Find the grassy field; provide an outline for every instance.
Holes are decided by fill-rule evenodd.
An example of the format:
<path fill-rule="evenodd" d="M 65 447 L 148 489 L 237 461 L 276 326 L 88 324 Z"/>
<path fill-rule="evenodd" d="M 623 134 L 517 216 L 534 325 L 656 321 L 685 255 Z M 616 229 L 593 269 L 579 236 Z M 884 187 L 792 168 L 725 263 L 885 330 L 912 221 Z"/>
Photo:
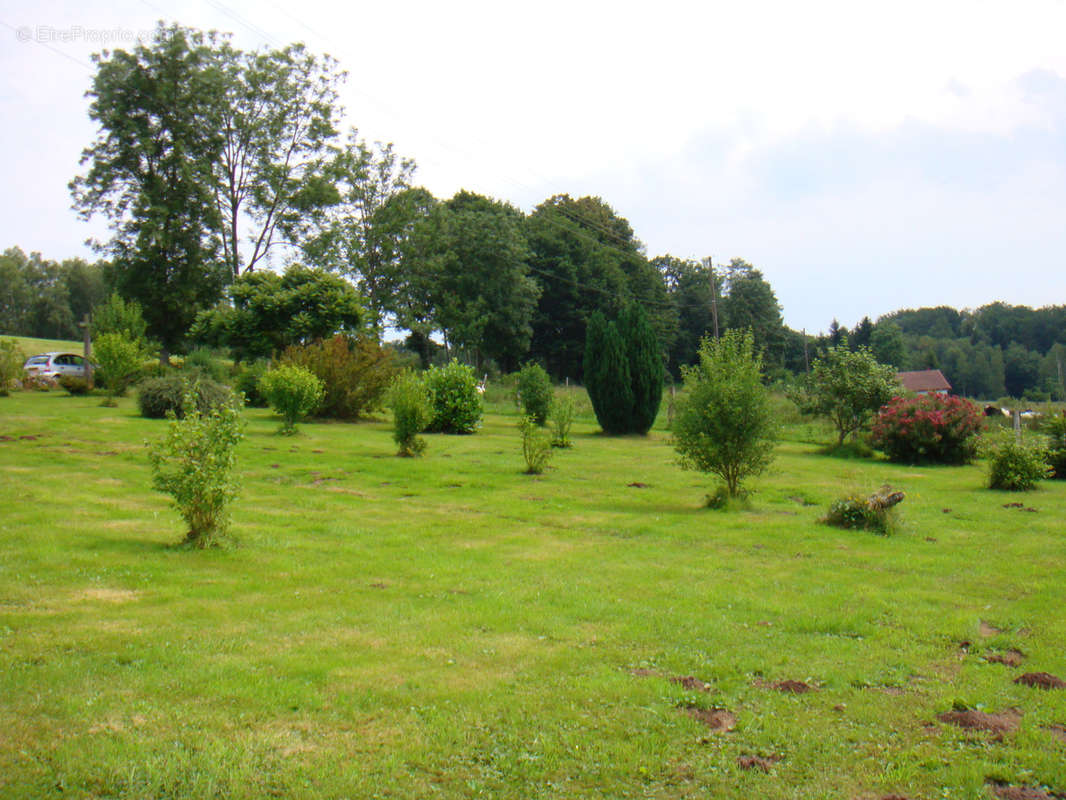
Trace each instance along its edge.
<path fill-rule="evenodd" d="M 14 340 L 27 358 L 34 355 L 58 351 L 71 352 L 81 354 L 84 348 L 84 343 L 80 341 L 43 339 L 27 337 L 0 335 L 0 340 Z"/>
<path fill-rule="evenodd" d="M 151 491 L 144 442 L 160 436 L 166 423 L 139 419 L 131 399 L 105 410 L 96 398 L 50 393 L 0 397 L 0 796 L 7 798 L 497 797 L 502 798 L 992 798 L 994 781 L 1066 792 L 1066 691 L 1033 689 L 1012 681 L 1026 671 L 1066 676 L 1066 483 L 1018 497 L 985 490 L 983 468 L 914 468 L 818 455 L 809 427 L 793 429 L 747 512 L 713 512 L 701 507 L 711 481 L 676 468 L 667 435 L 659 428 L 646 438 L 604 438 L 587 418 L 576 426 L 575 444 L 541 477 L 524 476 L 514 417 L 494 412 L 474 437 L 431 436 L 424 459 L 396 459 L 387 423 L 304 424 L 296 437 L 282 438 L 269 411 L 249 410 L 240 461 L 244 490 L 233 510 L 236 547 L 198 552 L 174 547 L 184 533 L 166 498 Z M 873 489 L 886 481 L 905 490 L 902 531 L 891 538 L 831 529 L 816 520 L 847 488 Z M 986 733 L 940 722 L 938 714 L 963 709 L 1019 713 L 1016 730 Z M 1015 667 L 987 660 L 1014 649 L 1025 658 Z M 774 688 L 782 681 L 802 682 L 814 690 L 795 694 Z"/>

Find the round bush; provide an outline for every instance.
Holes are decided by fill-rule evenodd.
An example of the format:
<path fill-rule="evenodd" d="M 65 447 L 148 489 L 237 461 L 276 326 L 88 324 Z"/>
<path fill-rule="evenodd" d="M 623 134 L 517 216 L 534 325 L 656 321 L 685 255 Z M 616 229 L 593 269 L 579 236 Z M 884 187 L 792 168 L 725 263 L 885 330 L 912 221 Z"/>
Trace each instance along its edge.
<path fill-rule="evenodd" d="M 1051 476 L 1052 469 L 1047 462 L 1048 452 L 1046 444 L 1037 438 L 1019 440 L 1011 433 L 1004 432 L 1000 435 L 999 440 L 989 446 L 989 487 L 993 489 L 1012 491 L 1028 491 L 1036 488 L 1039 481 Z"/>
<path fill-rule="evenodd" d="M 876 448 L 883 450 L 890 461 L 913 464 L 920 463 L 963 464 L 972 462 L 977 455 L 978 437 L 984 423 L 984 417 L 976 405 L 963 398 L 930 394 L 914 397 L 896 397 L 881 409 L 874 423 L 872 441 Z"/>
<path fill-rule="evenodd" d="M 323 382 L 310 371 L 300 366 L 286 364 L 266 372 L 259 381 L 259 387 L 271 406 L 283 419 L 282 433 L 291 433 L 295 431 L 295 423 L 313 412 L 322 400 L 324 395 Z"/>
<path fill-rule="evenodd" d="M 545 424 L 550 410 L 553 397 L 553 388 L 550 378 L 545 370 L 537 363 L 529 363 L 523 367 L 517 375 L 516 384 L 517 393 L 525 415 L 531 417 L 536 424 L 541 426 Z"/>
<path fill-rule="evenodd" d="M 464 434 L 474 433 L 480 424 L 483 412 L 482 399 L 475 374 L 471 367 L 452 360 L 447 366 L 430 368 L 424 375 L 425 384 L 430 396 L 433 408 L 433 419 L 427 430 L 437 432 Z"/>
<path fill-rule="evenodd" d="M 197 406 L 201 413 L 206 413 L 230 401 L 233 395 L 228 387 L 210 380 L 202 378 L 194 382 L 181 375 L 170 375 L 162 378 L 151 378 L 141 382 L 138 391 L 138 405 L 141 415 L 148 418 L 162 419 L 166 417 L 168 411 L 173 411 L 177 418 L 183 418 L 183 398 L 186 388 L 191 383 L 196 388 Z"/>

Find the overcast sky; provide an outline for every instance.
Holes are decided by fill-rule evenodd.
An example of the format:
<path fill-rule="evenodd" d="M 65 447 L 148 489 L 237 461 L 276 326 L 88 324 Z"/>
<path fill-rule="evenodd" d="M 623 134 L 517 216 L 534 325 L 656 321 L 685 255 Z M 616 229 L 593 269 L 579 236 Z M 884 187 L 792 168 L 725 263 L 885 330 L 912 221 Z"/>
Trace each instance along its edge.
<path fill-rule="evenodd" d="M 760 268 L 777 292 L 787 325 L 812 332 L 826 329 L 834 316 L 847 325 L 903 307 L 944 304 L 972 308 L 997 299 L 1036 306 L 1066 303 L 1066 6 L 1063 0 L 859 3 L 853 2 L 561 2 L 358 2 L 335 5 L 313 0 L 238 0 L 42 2 L 21 6 L 9 1 L 0 5 L 0 181 L 0 249 L 16 245 L 54 259 L 90 254 L 82 242 L 106 228 L 79 220 L 71 210 L 67 184 L 79 170 L 79 153 L 94 137 L 84 96 L 93 72 L 88 56 L 105 46 L 129 46 L 159 20 L 231 32 L 241 47 L 281 46 L 295 40 L 336 57 L 350 74 L 342 95 L 348 119 L 368 139 L 394 142 L 398 152 L 418 161 L 418 181 L 443 199 L 462 187 L 510 201 L 527 211 L 552 194 L 599 195 L 631 223 L 650 256 L 743 258 Z"/>

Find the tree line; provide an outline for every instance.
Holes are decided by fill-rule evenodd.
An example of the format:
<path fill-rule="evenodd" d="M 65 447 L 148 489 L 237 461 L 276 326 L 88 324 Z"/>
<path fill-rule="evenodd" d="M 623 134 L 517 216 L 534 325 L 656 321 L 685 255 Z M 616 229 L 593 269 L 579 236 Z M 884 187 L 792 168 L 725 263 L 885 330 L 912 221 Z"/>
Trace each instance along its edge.
<path fill-rule="evenodd" d="M 631 305 L 640 305 L 655 336 L 669 376 L 680 377 L 683 366 L 695 363 L 702 336 L 749 329 L 770 378 L 805 372 L 818 354 L 847 337 L 852 346 L 868 345 L 882 362 L 901 368 L 941 367 L 963 393 L 984 396 L 1054 391 L 1063 328 L 1061 314 L 995 305 L 970 313 L 939 309 L 898 312 L 873 323 L 867 318 L 849 333 L 834 322 L 826 336 L 811 338 L 784 325 L 775 293 L 758 268 L 739 258 L 726 263 L 648 255 L 629 222 L 601 198 L 554 195 L 526 214 L 507 202 L 466 191 L 441 200 L 415 182 L 416 164 L 386 144 L 365 142 L 355 129 L 340 131 L 339 89 L 346 76 L 335 61 L 298 45 L 249 52 L 238 49 L 223 35 L 162 23 L 153 42 L 94 56 L 96 71 L 87 95 L 98 134 L 83 152 L 83 172 L 69 184 L 75 207 L 84 218 L 102 216 L 110 223 L 110 239 L 98 242 L 99 263 L 70 260 L 59 264 L 13 249 L 0 256 L 0 330 L 59 339 L 75 336 L 80 318 L 112 291 L 139 303 L 162 361 L 197 344 L 227 346 L 239 357 L 253 357 L 320 334 L 331 325 L 382 334 L 389 326 L 409 333 L 406 343 L 428 364 L 440 347 L 483 370 L 513 371 L 527 361 L 540 362 L 555 380 L 584 380 L 586 331 L 595 314 L 615 320 Z M 272 271 L 288 264 L 284 278 Z"/>

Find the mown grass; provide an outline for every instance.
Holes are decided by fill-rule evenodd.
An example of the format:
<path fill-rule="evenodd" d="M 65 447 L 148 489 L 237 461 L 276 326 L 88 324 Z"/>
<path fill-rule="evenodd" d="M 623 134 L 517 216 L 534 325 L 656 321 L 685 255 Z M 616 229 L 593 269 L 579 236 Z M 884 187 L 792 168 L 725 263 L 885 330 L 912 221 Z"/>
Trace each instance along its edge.
<path fill-rule="evenodd" d="M 757 481 L 752 509 L 725 513 L 702 508 L 711 481 L 676 468 L 662 421 L 648 438 L 602 438 L 586 414 L 574 427 L 575 448 L 558 453 L 545 476 L 525 476 L 514 416 L 503 399 L 474 437 L 430 436 L 425 458 L 399 459 L 385 422 L 301 425 L 297 437 L 279 437 L 271 412 L 250 410 L 240 460 L 244 491 L 233 509 L 235 548 L 182 550 L 179 518 L 151 488 L 143 442 L 161 435 L 165 422 L 140 420 L 130 399 L 108 410 L 97 399 L 53 392 L 0 398 L 0 797 L 654 797 L 791 798 L 988 797 L 987 778 L 1066 790 L 1066 746 L 1048 726 L 1066 723 L 1066 693 L 1025 688 L 1011 681 L 1024 670 L 1066 675 L 1063 532 L 1066 486 L 1052 482 L 1023 498 L 985 490 L 983 467 L 915 468 L 821 455 L 816 427 L 790 427 L 771 474 Z M 902 533 L 891 538 L 837 530 L 816 523 L 831 501 L 851 488 L 874 488 L 887 481 L 905 490 Z M 997 738 L 940 724 L 935 716 L 954 707 L 1023 710 L 1019 731 Z M 730 709 L 738 719 L 734 731 L 713 733 L 682 710 L 687 704 Z M 1014 647 L 1027 656 L 1020 669 L 986 662 L 985 655 Z M 740 769 L 737 757 L 781 755 L 768 773 Z M 804 680 L 818 690 L 793 696 L 766 687 L 779 680 Z M 689 674 L 709 683 L 711 692 L 685 689 L 667 678 Z M 1003 507 L 1017 499 L 1036 511 Z"/>
<path fill-rule="evenodd" d="M 9 336 L 0 334 L 0 340 L 14 340 L 26 358 L 34 355 L 57 351 L 78 353 L 82 353 L 84 346 L 82 341 L 46 339 L 17 336 Z"/>

